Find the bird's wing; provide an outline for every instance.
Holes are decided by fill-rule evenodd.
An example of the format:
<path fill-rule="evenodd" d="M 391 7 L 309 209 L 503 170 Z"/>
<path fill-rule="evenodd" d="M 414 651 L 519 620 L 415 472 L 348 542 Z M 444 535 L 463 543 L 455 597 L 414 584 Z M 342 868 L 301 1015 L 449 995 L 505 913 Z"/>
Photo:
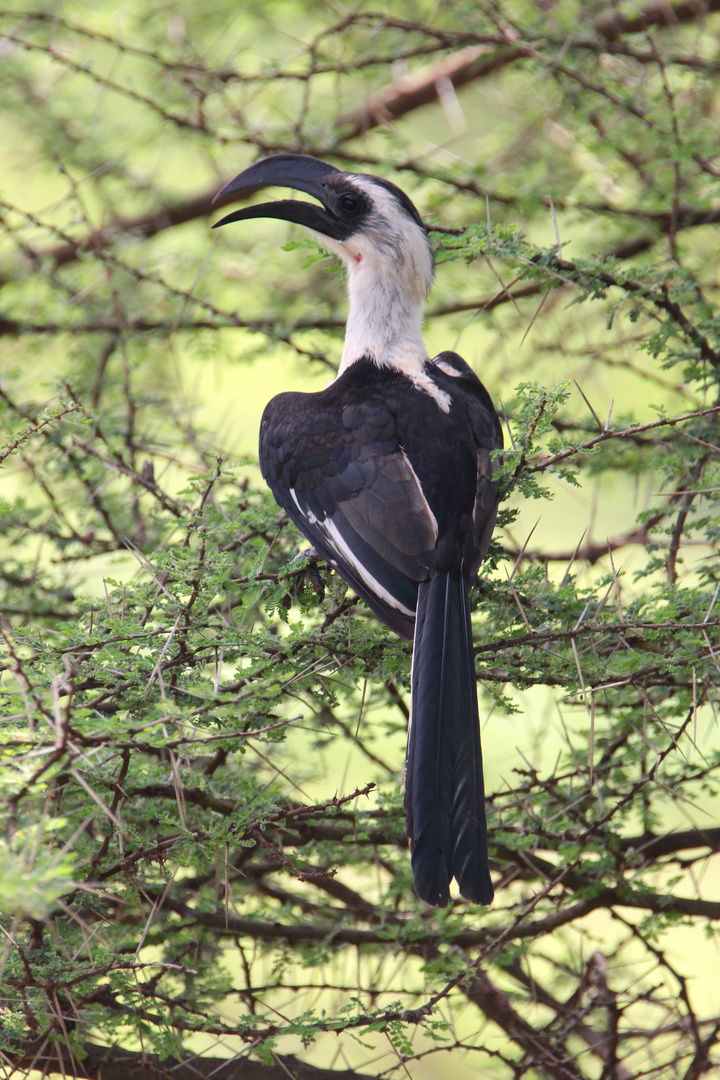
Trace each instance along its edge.
<path fill-rule="evenodd" d="M 477 573 L 484 554 L 490 542 L 497 517 L 498 507 L 498 483 L 494 477 L 500 465 L 500 461 L 492 456 L 493 450 L 502 448 L 502 443 L 493 440 L 483 416 L 480 420 L 482 431 L 476 431 L 477 455 L 477 469 L 476 490 L 472 518 L 472 528 L 463 547 L 463 559 L 468 575 L 472 581 Z"/>
<path fill-rule="evenodd" d="M 498 485 L 495 476 L 501 462 L 492 452 L 503 448 L 502 427 L 487 390 L 466 362 L 457 353 L 446 351 L 435 357 L 430 366 L 438 386 L 450 396 L 463 401 L 476 454 L 476 472 L 475 495 L 472 511 L 472 521 L 462 542 L 463 569 L 471 581 L 475 576 L 491 538 L 498 511 Z"/>
<path fill-rule="evenodd" d="M 407 639 L 412 636 L 418 585 L 432 570 L 438 526 L 409 460 L 401 447 L 392 413 L 381 400 L 357 401 L 340 407 L 319 400 L 319 395 L 283 394 L 269 402 L 261 424 L 260 457 L 263 474 L 275 496 L 301 531 L 389 627 Z"/>

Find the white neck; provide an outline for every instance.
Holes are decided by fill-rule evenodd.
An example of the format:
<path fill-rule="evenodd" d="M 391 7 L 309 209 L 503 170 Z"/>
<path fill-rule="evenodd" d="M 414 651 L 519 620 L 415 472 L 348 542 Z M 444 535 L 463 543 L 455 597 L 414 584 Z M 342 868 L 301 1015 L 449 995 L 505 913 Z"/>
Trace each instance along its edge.
<path fill-rule="evenodd" d="M 349 311 L 345 340 L 338 377 L 362 357 L 369 358 L 381 367 L 391 368 L 407 376 L 418 390 L 430 395 L 445 414 L 449 412 L 451 401 L 447 393 L 439 389 L 425 370 L 425 364 L 429 357 L 422 338 L 423 303 L 433 267 L 429 259 L 424 267 L 416 266 L 412 257 L 403 261 L 379 260 L 373 250 L 353 251 L 348 245 L 352 259 L 345 259 L 348 270 Z"/>
<path fill-rule="evenodd" d="M 348 283 L 349 309 L 344 346 L 338 374 L 342 374 L 351 364 L 363 357 L 372 358 L 378 365 L 395 367 L 409 375 L 419 373 L 428 357 L 422 335 L 424 289 L 408 289 L 408 281 L 397 271 L 405 269 L 384 261 L 382 266 L 371 265 L 377 261 L 369 254 L 364 253 L 348 262 Z"/>

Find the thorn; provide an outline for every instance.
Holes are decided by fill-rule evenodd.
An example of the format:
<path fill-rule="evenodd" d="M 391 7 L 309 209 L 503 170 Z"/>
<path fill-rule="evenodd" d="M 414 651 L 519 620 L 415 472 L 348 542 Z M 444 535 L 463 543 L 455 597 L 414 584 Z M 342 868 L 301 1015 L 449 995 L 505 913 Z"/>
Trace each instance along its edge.
<path fill-rule="evenodd" d="M 589 409 L 601 432 L 605 430 L 590 402 L 575 378 L 573 381 Z"/>
<path fill-rule="evenodd" d="M 623 624 L 625 620 L 622 603 L 621 590 L 619 581 L 614 562 L 612 552 L 612 547 L 609 538 L 607 538 L 608 551 L 612 572 L 620 620 Z"/>
<path fill-rule="evenodd" d="M 552 217 L 558 249 L 558 255 L 560 255 L 561 243 L 555 209 L 552 195 L 550 195 L 549 199 Z"/>
<path fill-rule="evenodd" d="M 492 263 L 489 257 L 485 254 L 484 258 L 490 268 L 501 286 L 502 294 L 508 297 L 520 315 L 520 310 L 514 297 L 510 292 Z"/>
<path fill-rule="evenodd" d="M 514 439 L 510 425 L 509 419 L 506 410 L 502 401 L 500 401 L 500 407 L 503 418 L 504 419 L 511 445 L 513 450 L 517 450 L 517 445 Z"/>
<path fill-rule="evenodd" d="M 589 750 L 590 770 L 589 784 L 592 788 L 593 783 L 595 736 L 594 695 L 592 691 L 589 693 L 586 687 L 581 667 L 575 637 L 571 637 L 571 644 L 582 693 L 584 700 L 590 719 L 590 746 Z"/>
<path fill-rule="evenodd" d="M 576 623 L 573 628 L 573 631 L 575 631 L 579 628 L 582 623 L 589 608 L 594 600 L 594 596 L 591 596 L 588 600 Z"/>
<path fill-rule="evenodd" d="M 542 297 L 521 340 L 520 346 L 523 344 L 533 325 L 543 307 L 546 302 L 550 292 L 548 291 L 543 293 Z"/>
<path fill-rule="evenodd" d="M 582 534 L 580 539 L 570 560 L 567 567 L 560 585 L 561 589 L 568 579 L 571 569 L 579 552 L 584 539 L 587 534 L 587 526 Z"/>
<path fill-rule="evenodd" d="M 519 596 L 512 584 L 511 576 L 507 574 L 507 569 L 505 569 L 506 574 L 513 598 L 517 606 L 524 623 L 529 633 L 533 635 L 534 631 L 526 616 Z"/>
<path fill-rule="evenodd" d="M 703 624 L 707 623 L 708 620 L 715 604 L 720 590 L 720 580 L 716 586 L 712 601 L 709 607 L 706 615 L 703 621 Z"/>
<path fill-rule="evenodd" d="M 529 542 L 533 534 L 539 523 L 540 519 L 539 517 L 535 524 L 530 531 L 518 555 L 514 566 L 512 572 L 509 576 L 509 581 L 512 582 Z"/>

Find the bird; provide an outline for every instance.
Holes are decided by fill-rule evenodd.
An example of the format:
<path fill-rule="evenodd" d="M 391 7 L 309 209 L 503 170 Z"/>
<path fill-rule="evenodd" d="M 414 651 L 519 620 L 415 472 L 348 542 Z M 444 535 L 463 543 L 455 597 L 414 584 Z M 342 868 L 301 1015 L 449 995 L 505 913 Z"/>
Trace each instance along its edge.
<path fill-rule="evenodd" d="M 489 906 L 494 894 L 488 859 L 486 811 L 469 592 L 491 538 L 497 514 L 499 454 L 503 445 L 502 426 L 487 390 L 467 362 L 450 349 L 430 358 L 422 338 L 423 306 L 433 279 L 434 259 L 428 231 L 415 205 L 401 188 L 379 176 L 345 171 L 309 155 L 279 153 L 256 161 L 224 186 L 213 202 L 226 205 L 270 186 L 307 193 L 315 202 L 293 198 L 247 205 L 226 214 L 213 228 L 255 218 L 276 218 L 304 226 L 345 265 L 348 297 L 346 332 L 337 377 L 318 393 L 283 392 L 271 399 L 262 416 L 259 441 L 260 469 L 277 502 L 322 557 L 393 632 L 413 643 L 410 716 L 404 775 L 404 804 L 415 892 L 427 905 L 447 907 L 453 878 L 464 900 Z"/>

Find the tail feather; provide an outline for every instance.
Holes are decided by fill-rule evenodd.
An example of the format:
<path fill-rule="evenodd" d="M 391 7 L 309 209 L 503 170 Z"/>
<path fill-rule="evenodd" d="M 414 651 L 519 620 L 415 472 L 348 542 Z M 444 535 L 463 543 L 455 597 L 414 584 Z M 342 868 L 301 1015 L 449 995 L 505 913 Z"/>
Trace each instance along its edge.
<path fill-rule="evenodd" d="M 489 872 L 481 747 L 467 581 L 459 574 L 437 573 L 419 589 L 413 657 L 411 718 L 405 780 L 405 803 L 408 833 L 411 840 L 413 869 L 416 892 L 427 903 L 446 907 L 450 900 L 449 885 L 454 876 L 464 897 L 474 903 L 491 904 L 494 892 Z"/>

